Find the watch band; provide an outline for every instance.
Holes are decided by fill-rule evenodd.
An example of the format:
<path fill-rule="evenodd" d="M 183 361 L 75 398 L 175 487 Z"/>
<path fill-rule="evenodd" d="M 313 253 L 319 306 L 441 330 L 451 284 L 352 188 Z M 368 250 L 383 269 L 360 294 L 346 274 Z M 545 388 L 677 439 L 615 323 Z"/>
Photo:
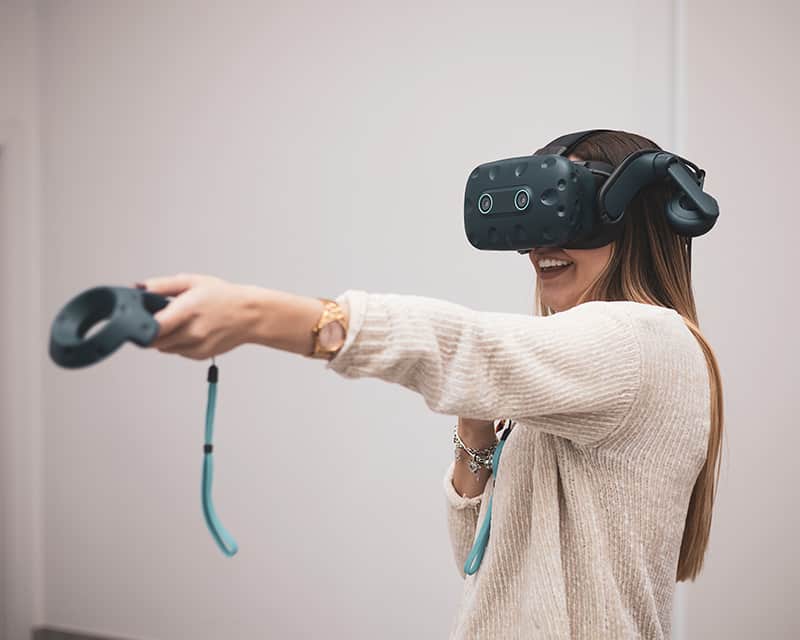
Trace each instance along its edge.
<path fill-rule="evenodd" d="M 330 360 L 341 348 L 345 341 L 348 329 L 348 321 L 340 305 L 334 300 L 323 298 L 318 298 L 324 305 L 323 311 L 316 325 L 312 329 L 312 334 L 314 337 L 314 346 L 312 352 L 308 357 L 317 358 L 324 358 Z M 324 344 L 324 341 L 320 339 L 320 334 L 323 328 L 333 322 L 338 322 L 341 326 L 343 330 L 343 337 L 335 344 Z"/>

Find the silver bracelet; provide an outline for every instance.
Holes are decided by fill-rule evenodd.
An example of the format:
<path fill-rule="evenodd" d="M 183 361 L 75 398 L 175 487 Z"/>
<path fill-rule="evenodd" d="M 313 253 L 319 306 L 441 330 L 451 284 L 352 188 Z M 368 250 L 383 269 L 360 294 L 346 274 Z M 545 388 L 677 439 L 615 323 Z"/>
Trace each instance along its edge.
<path fill-rule="evenodd" d="M 471 471 L 477 475 L 481 468 L 492 470 L 492 464 L 494 452 L 498 444 L 486 448 L 478 450 L 467 447 L 460 438 L 458 434 L 458 424 L 456 424 L 453 433 L 453 442 L 455 445 L 455 455 L 457 460 L 461 459 L 460 449 L 466 451 L 470 458 L 468 464 Z"/>

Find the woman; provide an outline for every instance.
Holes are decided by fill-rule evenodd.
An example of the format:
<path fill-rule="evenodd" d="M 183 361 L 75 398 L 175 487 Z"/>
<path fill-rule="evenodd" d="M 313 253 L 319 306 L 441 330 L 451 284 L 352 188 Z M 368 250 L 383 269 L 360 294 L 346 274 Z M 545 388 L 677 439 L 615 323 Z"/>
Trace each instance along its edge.
<path fill-rule="evenodd" d="M 451 638 L 669 638 L 675 580 L 694 579 L 701 569 L 709 537 L 723 423 L 721 380 L 713 352 L 699 331 L 690 278 L 687 240 L 670 230 L 663 213 L 670 187 L 656 184 L 641 191 L 627 207 L 620 238 L 602 247 L 580 250 L 535 247 L 528 255 L 537 273 L 536 315 L 480 312 L 446 301 L 423 297 L 348 290 L 332 302 L 195 275 L 148 279 L 146 289 L 178 298 L 155 316 L 162 328 L 153 348 L 202 360 L 250 342 L 307 355 L 329 357 L 327 367 L 348 378 L 373 376 L 419 392 L 433 412 L 458 416 L 456 457 L 443 477 L 455 564 L 465 581 L 462 600 L 451 630 Z M 570 159 L 603 161 L 616 166 L 635 149 L 658 148 L 652 141 L 628 132 L 595 133 L 575 147 Z M 463 448 L 492 450 L 496 445 L 495 424 L 500 419 L 508 431 L 494 480 Z M 463 570 L 492 498 L 491 535 L 478 571 Z M 316 336 L 310 328 L 328 323 Z"/>

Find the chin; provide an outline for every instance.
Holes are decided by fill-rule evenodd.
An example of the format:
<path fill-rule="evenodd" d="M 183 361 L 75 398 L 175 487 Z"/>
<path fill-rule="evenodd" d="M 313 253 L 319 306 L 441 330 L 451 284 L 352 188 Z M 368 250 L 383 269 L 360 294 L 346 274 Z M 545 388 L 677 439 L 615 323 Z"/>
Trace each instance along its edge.
<path fill-rule="evenodd" d="M 554 299 L 549 299 L 546 297 L 542 297 L 543 304 L 550 308 L 554 312 L 559 312 L 567 309 L 571 307 L 574 303 L 567 301 L 562 298 Z"/>

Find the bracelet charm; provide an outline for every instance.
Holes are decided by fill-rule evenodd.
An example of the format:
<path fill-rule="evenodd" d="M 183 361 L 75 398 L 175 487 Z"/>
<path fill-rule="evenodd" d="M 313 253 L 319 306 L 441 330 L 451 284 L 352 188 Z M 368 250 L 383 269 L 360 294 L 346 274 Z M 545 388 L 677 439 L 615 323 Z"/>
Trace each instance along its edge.
<path fill-rule="evenodd" d="M 462 455 L 461 450 L 466 451 L 470 459 L 468 463 L 470 470 L 473 474 L 477 474 L 482 467 L 492 471 L 492 463 L 493 457 L 497 444 L 481 449 L 473 449 L 465 445 L 458 435 L 458 424 L 456 424 L 453 433 L 453 442 L 455 446 L 455 451 L 456 459 L 460 460 Z"/>

